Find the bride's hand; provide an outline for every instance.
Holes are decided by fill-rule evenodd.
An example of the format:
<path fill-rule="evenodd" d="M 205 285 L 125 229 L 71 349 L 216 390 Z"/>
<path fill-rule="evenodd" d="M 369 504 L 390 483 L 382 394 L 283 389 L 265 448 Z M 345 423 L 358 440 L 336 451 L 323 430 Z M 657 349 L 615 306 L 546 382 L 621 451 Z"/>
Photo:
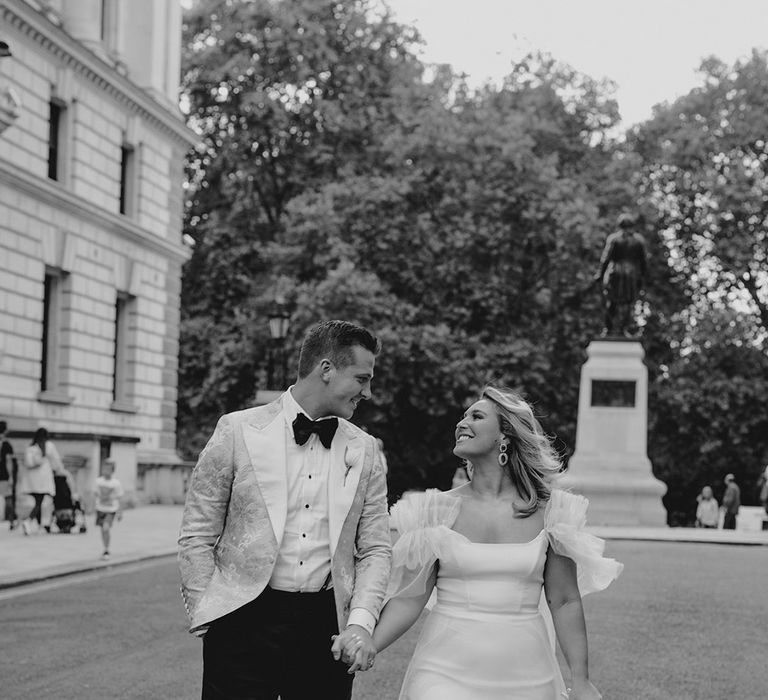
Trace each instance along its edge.
<path fill-rule="evenodd" d="M 572 687 L 568 696 L 569 700 L 602 700 L 602 696 L 593 684 L 588 680 L 581 680 L 572 682 Z"/>
<path fill-rule="evenodd" d="M 362 648 L 356 653 L 353 665 L 350 669 L 355 668 L 360 671 L 367 671 L 373 668 L 376 655 L 375 649 L 372 653 L 367 653 L 365 649 Z"/>

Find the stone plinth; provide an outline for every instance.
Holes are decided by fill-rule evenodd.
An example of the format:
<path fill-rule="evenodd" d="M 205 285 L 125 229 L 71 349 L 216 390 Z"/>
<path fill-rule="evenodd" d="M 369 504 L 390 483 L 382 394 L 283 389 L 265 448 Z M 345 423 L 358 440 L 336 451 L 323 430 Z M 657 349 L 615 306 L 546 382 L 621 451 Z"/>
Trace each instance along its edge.
<path fill-rule="evenodd" d="M 576 445 L 575 452 L 570 461 L 569 468 L 560 485 L 582 494 L 590 500 L 588 522 L 593 525 L 666 526 L 666 512 L 661 501 L 667 487 L 653 476 L 650 461 L 647 456 L 647 370 L 643 362 L 644 350 L 638 341 L 618 339 L 592 341 L 587 350 L 588 359 L 581 372 Z"/>

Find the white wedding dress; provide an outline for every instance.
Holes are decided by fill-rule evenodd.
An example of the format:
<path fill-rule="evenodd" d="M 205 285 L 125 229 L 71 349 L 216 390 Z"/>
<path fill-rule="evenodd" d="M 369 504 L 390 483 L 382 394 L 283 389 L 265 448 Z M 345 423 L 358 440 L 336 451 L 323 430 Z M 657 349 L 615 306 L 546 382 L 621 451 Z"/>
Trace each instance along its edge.
<path fill-rule="evenodd" d="M 554 489 L 545 512 L 545 528 L 531 541 L 518 544 L 477 544 L 451 529 L 460 511 L 461 498 L 434 489 L 424 493 L 407 495 L 392 508 L 391 525 L 400 535 L 393 549 L 393 572 L 389 597 L 419 595 L 425 591 L 425 584 L 437 561 L 436 602 L 425 623 L 403 682 L 399 700 L 559 700 L 567 696 L 555 653 L 554 633 L 548 609 L 542 597 L 544 564 L 548 547 L 576 562 L 580 594 L 603 589 L 619 575 L 623 565 L 602 556 L 605 542 L 583 531 L 587 506 L 586 498 Z"/>

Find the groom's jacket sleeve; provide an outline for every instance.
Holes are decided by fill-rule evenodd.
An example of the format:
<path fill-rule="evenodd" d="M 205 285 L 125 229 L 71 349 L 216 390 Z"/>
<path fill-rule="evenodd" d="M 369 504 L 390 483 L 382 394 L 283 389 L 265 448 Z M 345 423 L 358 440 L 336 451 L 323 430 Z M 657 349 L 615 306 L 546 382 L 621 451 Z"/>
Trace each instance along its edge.
<path fill-rule="evenodd" d="M 364 501 L 358 525 L 355 547 L 355 580 L 350 608 L 365 608 L 378 620 L 389 580 L 391 561 L 391 540 L 389 526 L 386 477 L 382 467 L 382 463 L 374 452 L 373 465 L 365 494 Z M 375 440 L 371 439 L 374 451 L 379 450 Z"/>
<path fill-rule="evenodd" d="M 233 441 L 233 429 L 231 418 L 225 415 L 220 419 L 212 436 L 200 455 L 191 477 L 181 524 L 179 540 L 178 561 L 181 577 L 181 589 L 187 614 L 191 618 L 214 573 L 214 547 L 223 530 L 231 491 L 234 470 Z"/>

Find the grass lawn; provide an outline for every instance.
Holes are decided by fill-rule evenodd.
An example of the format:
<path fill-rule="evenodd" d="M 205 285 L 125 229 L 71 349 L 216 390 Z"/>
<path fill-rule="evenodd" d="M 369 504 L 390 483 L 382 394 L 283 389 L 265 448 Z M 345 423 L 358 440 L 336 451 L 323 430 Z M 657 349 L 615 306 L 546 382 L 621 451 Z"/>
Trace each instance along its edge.
<path fill-rule="evenodd" d="M 623 575 L 607 591 L 586 597 L 585 606 L 589 636 L 591 677 L 606 700 L 765 700 L 768 696 L 768 547 L 679 543 L 610 541 L 607 554 L 625 563 Z M 353 700 L 396 700 L 404 670 L 417 639 L 420 623 L 381 655 L 372 671 L 357 675 Z"/>

